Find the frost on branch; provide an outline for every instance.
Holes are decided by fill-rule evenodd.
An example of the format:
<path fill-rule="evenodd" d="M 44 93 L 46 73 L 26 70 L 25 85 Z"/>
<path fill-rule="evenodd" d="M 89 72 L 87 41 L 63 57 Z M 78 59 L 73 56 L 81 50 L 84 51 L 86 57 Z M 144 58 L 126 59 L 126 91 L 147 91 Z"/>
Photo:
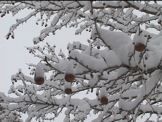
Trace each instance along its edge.
<path fill-rule="evenodd" d="M 87 119 L 91 118 L 93 122 L 137 121 L 140 118 L 145 118 L 149 121 L 152 120 L 151 115 L 157 115 L 157 121 L 162 121 L 162 93 L 162 85 L 161 81 L 162 71 L 162 34 L 161 30 L 162 20 L 161 6 L 158 2 L 142 1 L 143 2 L 135 1 L 48 1 L 18 1 L 0 1 L 0 7 L 1 17 L 5 17 L 8 13 L 17 14 L 19 11 L 27 8 L 33 10 L 30 14 L 23 18 L 17 19 L 15 24 L 11 26 L 6 38 L 14 37 L 14 33 L 15 29 L 35 15 L 40 15 L 35 24 L 41 24 L 44 28 L 37 37 L 33 39 L 35 45 L 32 47 L 26 47 L 30 54 L 40 59 L 39 64 L 28 63 L 31 76 L 25 75 L 21 69 L 11 77 L 12 84 L 7 95 L 1 92 L 0 97 L 0 120 L 10 122 L 14 121 L 19 122 L 23 121 L 21 115 L 27 114 L 26 122 L 35 121 L 44 121 L 49 120 L 54 121 L 62 113 L 65 115 L 63 121 L 68 122 L 90 121 Z M 42 41 L 51 33 L 53 34 L 64 27 L 76 27 L 76 35 L 85 32 L 89 33 L 88 45 L 76 41 L 67 44 L 68 56 L 64 54 L 65 49 L 60 49 L 58 55 L 55 51 L 56 46 L 47 43 L 42 47 L 37 44 Z M 149 28 L 155 30 L 150 32 Z M 91 116 L 93 111 L 94 117 Z M 152 33 L 156 30 L 157 33 Z M 92 95 L 89 97 L 90 92 Z"/>

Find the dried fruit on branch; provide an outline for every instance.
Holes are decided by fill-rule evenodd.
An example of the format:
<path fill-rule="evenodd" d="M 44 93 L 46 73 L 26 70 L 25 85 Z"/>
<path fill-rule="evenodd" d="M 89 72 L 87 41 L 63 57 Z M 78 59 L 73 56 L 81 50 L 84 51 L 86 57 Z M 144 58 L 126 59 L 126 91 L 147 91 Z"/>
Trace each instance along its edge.
<path fill-rule="evenodd" d="M 75 78 L 76 77 L 72 74 L 65 74 L 65 80 L 68 82 L 73 82 L 73 81 Z"/>
<path fill-rule="evenodd" d="M 44 77 L 35 77 L 34 79 L 36 84 L 41 85 L 44 83 Z"/>
<path fill-rule="evenodd" d="M 35 71 L 35 75 L 34 78 L 36 84 L 41 85 L 43 84 L 45 79 L 44 78 L 44 71 L 42 65 L 42 64 L 43 63 L 39 62 L 36 67 Z"/>
<path fill-rule="evenodd" d="M 70 88 L 66 88 L 65 91 L 66 94 L 71 94 L 72 93 L 72 89 Z"/>
<path fill-rule="evenodd" d="M 101 103 L 104 105 L 108 104 L 108 101 L 107 97 L 101 97 Z"/>
<path fill-rule="evenodd" d="M 145 50 L 146 49 L 146 45 L 145 45 L 141 43 L 137 43 L 136 45 L 135 43 L 135 50 L 139 52 L 141 52 Z"/>

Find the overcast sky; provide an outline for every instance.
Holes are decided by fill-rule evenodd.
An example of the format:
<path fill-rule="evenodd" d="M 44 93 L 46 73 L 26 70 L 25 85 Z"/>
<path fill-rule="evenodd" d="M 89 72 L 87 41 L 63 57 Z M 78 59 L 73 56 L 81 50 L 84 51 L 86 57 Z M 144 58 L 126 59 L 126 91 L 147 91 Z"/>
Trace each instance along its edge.
<path fill-rule="evenodd" d="M 28 21 L 28 22 L 21 25 L 16 29 L 15 34 L 15 39 L 12 39 L 6 40 L 5 36 L 7 33 L 11 25 L 15 23 L 16 18 L 20 18 L 27 15 L 29 13 L 27 10 L 20 13 L 14 17 L 10 14 L 0 20 L 0 91 L 3 92 L 7 93 L 12 83 L 11 80 L 11 76 L 16 73 L 17 73 L 19 68 L 21 68 L 23 73 L 26 75 L 29 75 L 29 71 L 28 66 L 24 63 L 38 63 L 39 60 L 33 57 L 33 55 L 29 54 L 25 47 L 32 46 L 33 46 L 33 38 L 38 36 L 42 28 L 40 25 L 36 25 L 35 23 L 37 18 L 33 18 Z M 45 42 L 39 44 L 39 45 L 43 45 L 46 41 L 53 45 L 54 43 L 56 46 L 56 53 L 57 55 L 60 49 L 61 48 L 63 49 L 61 50 L 67 54 L 67 45 L 69 42 L 78 41 L 85 43 L 89 37 L 90 33 L 86 32 L 83 32 L 82 35 L 75 35 L 75 30 L 77 29 L 67 29 L 65 28 L 61 30 L 56 32 L 56 35 L 52 36 L 49 37 L 45 39 Z M 57 119 L 61 122 L 61 118 Z M 35 122 L 34 119 L 33 122 Z"/>
<path fill-rule="evenodd" d="M 10 87 L 12 83 L 11 78 L 12 75 L 18 72 L 18 69 L 21 68 L 23 73 L 30 76 L 30 71 L 25 63 L 33 63 L 37 64 L 40 60 L 29 53 L 28 52 L 25 47 L 31 46 L 35 45 L 33 43 L 33 38 L 38 36 L 42 28 L 40 25 L 35 25 L 37 18 L 34 17 L 27 22 L 17 28 L 15 32 L 15 39 L 12 39 L 6 40 L 5 36 L 8 32 L 9 29 L 11 25 L 16 23 L 15 22 L 16 18 L 21 18 L 29 13 L 29 10 L 23 11 L 14 17 L 10 14 L 1 19 L 0 20 L 0 69 L 0 90 L 1 92 L 5 92 L 7 94 Z M 57 31 L 55 35 L 54 36 L 50 36 L 44 41 L 37 45 L 44 45 L 46 41 L 47 42 L 52 45 L 56 44 L 56 54 L 58 54 L 60 49 L 60 47 L 67 57 L 67 53 L 68 55 L 67 49 L 67 45 L 69 42 L 78 41 L 83 42 L 81 43 L 87 44 L 87 40 L 89 36 L 90 33 L 86 32 L 83 32 L 82 35 L 75 35 L 75 30 L 77 29 L 71 28 L 65 29 L 64 27 L 62 30 Z M 63 117 L 61 115 L 57 120 L 61 122 L 63 121 Z M 32 120 L 32 122 L 35 122 L 35 120 Z"/>
<path fill-rule="evenodd" d="M 24 73 L 29 73 L 29 69 L 25 63 L 37 63 L 39 60 L 35 58 L 30 54 L 28 52 L 25 47 L 31 46 L 35 45 L 33 43 L 33 38 L 38 36 L 42 28 L 40 25 L 36 25 L 35 23 L 37 18 L 34 18 L 34 17 L 27 22 L 17 28 L 15 32 L 15 39 L 12 39 L 6 40 L 5 36 L 7 33 L 11 25 L 15 23 L 15 19 L 17 18 L 21 18 L 23 16 L 28 14 L 28 10 L 22 12 L 18 15 L 14 17 L 10 14 L 0 20 L 0 28 L 1 26 L 0 33 L 0 51 L 1 59 L 0 57 L 1 73 L 1 83 L 0 81 L 1 86 L 0 87 L 1 91 L 7 91 L 11 83 L 10 79 L 11 75 L 17 73 L 18 69 L 21 68 Z M 67 52 L 67 45 L 69 42 L 78 41 L 82 42 L 87 43 L 86 40 L 87 40 L 89 36 L 88 34 L 90 33 L 86 33 L 84 32 L 81 37 L 81 35 L 75 35 L 75 29 L 69 29 L 63 28 L 63 29 L 56 32 L 56 35 L 46 38 L 44 42 L 37 45 L 41 45 L 41 46 L 45 44 L 45 42 L 49 42 L 51 45 L 55 44 L 56 46 L 56 53 L 57 55 L 61 47 L 63 49 L 62 50 L 65 54 L 69 54 Z M 4 88 L 3 84 L 6 84 Z"/>

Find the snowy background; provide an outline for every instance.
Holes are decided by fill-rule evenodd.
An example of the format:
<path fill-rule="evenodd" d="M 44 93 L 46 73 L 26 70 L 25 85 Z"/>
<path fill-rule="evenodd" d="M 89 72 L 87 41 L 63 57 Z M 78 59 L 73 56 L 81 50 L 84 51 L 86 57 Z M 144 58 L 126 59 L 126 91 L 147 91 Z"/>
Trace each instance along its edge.
<path fill-rule="evenodd" d="M 11 76 L 17 72 L 20 67 L 25 75 L 30 75 L 28 67 L 25 63 L 33 63 L 37 64 L 39 60 L 38 59 L 33 57 L 33 55 L 29 54 L 25 47 L 32 46 L 33 46 L 33 38 L 39 35 L 40 31 L 42 28 L 39 24 L 38 26 L 34 23 L 36 22 L 36 18 L 31 18 L 27 23 L 20 26 L 19 27 L 15 32 L 15 37 L 14 41 L 13 39 L 6 40 L 5 36 L 7 33 L 11 25 L 15 23 L 16 18 L 20 18 L 27 15 L 30 12 L 27 10 L 20 13 L 14 17 L 10 14 L 1 19 L 0 20 L 0 48 L 0 65 L 1 69 L 0 72 L 0 90 L 1 92 L 5 92 L 7 95 L 9 87 L 12 83 L 11 80 Z M 39 45 L 44 45 L 46 41 L 47 42 L 52 45 L 55 44 L 56 46 L 56 54 L 58 54 L 60 49 L 60 47 L 67 57 L 67 53 L 68 54 L 67 50 L 67 46 L 68 42 L 79 41 L 86 44 L 88 43 L 86 42 L 90 35 L 91 34 L 87 32 L 83 32 L 82 35 L 76 35 L 75 37 L 75 30 L 74 28 L 70 29 L 66 29 L 64 28 L 59 31 L 57 31 L 55 36 L 49 36 L 49 37 L 45 39 L 45 41 L 40 43 Z M 61 122 L 64 117 L 59 116 L 56 121 L 58 121 L 57 120 Z M 87 120 L 87 122 L 89 121 L 91 120 Z M 142 122 L 142 120 L 138 120 L 140 121 Z"/>
<path fill-rule="evenodd" d="M 39 35 L 40 31 L 43 28 L 39 25 L 34 24 L 36 23 L 37 18 L 31 18 L 27 23 L 20 26 L 19 26 L 15 32 L 15 39 L 12 39 L 6 40 L 5 36 L 6 36 L 11 25 L 15 23 L 17 18 L 20 18 L 27 15 L 29 13 L 29 9 L 18 14 L 14 17 L 10 14 L 1 19 L 0 20 L 0 68 L 1 66 L 0 73 L 0 91 L 5 93 L 7 94 L 10 87 L 12 83 L 11 78 L 12 75 L 14 74 L 21 68 L 24 74 L 29 75 L 30 75 L 30 71 L 27 66 L 26 63 L 33 63 L 37 64 L 39 61 L 39 59 L 34 57 L 28 51 L 25 47 L 32 47 L 33 45 L 33 38 Z M 42 46 L 47 42 L 52 45 L 56 44 L 56 54 L 58 54 L 61 48 L 65 54 L 67 58 L 68 51 L 67 53 L 67 43 L 75 41 L 79 41 L 85 44 L 89 44 L 87 42 L 90 33 L 86 32 L 83 32 L 82 35 L 76 35 L 75 37 L 75 28 L 64 28 L 61 30 L 56 31 L 56 35 L 47 37 L 44 42 L 39 43 L 38 45 Z M 63 121 L 64 117 L 60 116 L 54 121 Z M 35 122 L 34 118 L 31 122 Z"/>

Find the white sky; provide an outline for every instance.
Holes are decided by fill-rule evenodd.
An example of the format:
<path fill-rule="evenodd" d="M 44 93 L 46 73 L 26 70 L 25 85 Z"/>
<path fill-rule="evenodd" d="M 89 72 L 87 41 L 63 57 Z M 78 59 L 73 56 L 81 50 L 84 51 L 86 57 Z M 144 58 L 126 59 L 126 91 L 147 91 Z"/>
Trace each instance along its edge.
<path fill-rule="evenodd" d="M 24 73 L 29 73 L 29 69 L 25 63 L 36 63 L 39 61 L 30 54 L 28 52 L 25 47 L 31 46 L 35 45 L 33 43 L 33 38 L 38 36 L 42 27 L 39 25 L 35 25 L 36 19 L 34 17 L 27 22 L 17 28 L 15 32 L 15 39 L 12 39 L 6 40 L 5 36 L 8 32 L 9 29 L 11 25 L 15 23 L 15 19 L 24 16 L 24 14 L 27 15 L 28 11 L 24 11 L 19 14 L 19 15 L 14 17 L 10 14 L 0 20 L 0 42 L 0 53 L 1 59 L 0 57 L 1 73 L 1 80 L 0 85 L 1 83 L 0 90 L 6 92 L 7 92 L 8 89 L 11 83 L 10 79 L 11 75 L 17 73 L 18 69 L 21 68 Z M 62 51 L 66 54 L 67 57 L 67 45 L 69 42 L 78 41 L 85 43 L 89 36 L 85 31 L 82 35 L 75 35 L 75 31 L 76 29 L 71 28 L 69 29 L 63 29 L 56 32 L 56 35 L 46 38 L 45 41 L 39 44 L 37 44 L 42 46 L 47 42 L 52 45 L 55 44 L 56 46 L 56 53 L 57 55 L 61 47 Z M 4 88 L 3 84 L 6 84 Z"/>
<path fill-rule="evenodd" d="M 0 20 L 0 70 L 0 91 L 3 92 L 7 93 L 12 83 L 11 80 L 11 76 L 16 73 L 17 73 L 19 68 L 21 68 L 23 73 L 27 75 L 29 75 L 30 70 L 29 70 L 27 65 L 24 63 L 38 63 L 38 59 L 33 57 L 33 55 L 29 54 L 25 47 L 24 46 L 28 47 L 29 46 L 33 46 L 33 38 L 38 36 L 42 28 L 40 25 L 36 25 L 35 23 L 37 18 L 33 18 L 28 21 L 28 22 L 21 25 L 16 29 L 15 33 L 15 37 L 14 41 L 13 39 L 6 40 L 5 36 L 8 32 L 9 29 L 11 25 L 15 23 L 16 18 L 22 18 L 20 17 L 25 16 L 29 13 L 28 12 L 27 10 L 20 13 L 14 17 L 10 14 L 1 19 Z M 49 44 L 55 44 L 56 46 L 56 54 L 58 54 L 60 48 L 62 48 L 62 50 L 66 55 L 67 53 L 67 45 L 69 42 L 78 41 L 85 43 L 88 43 L 86 42 L 90 35 L 91 34 L 87 32 L 83 32 L 82 35 L 75 35 L 75 30 L 77 29 L 63 29 L 59 31 L 57 31 L 55 36 L 51 36 L 45 39 L 45 41 L 49 42 Z M 54 121 L 58 121 L 62 122 L 63 120 L 62 116 L 56 120 Z M 46 44 L 41 42 L 40 45 Z M 31 121 L 35 122 L 35 120 Z"/>
<path fill-rule="evenodd" d="M 37 64 L 40 60 L 38 58 L 34 58 L 34 56 L 27 51 L 25 47 L 31 46 L 31 48 L 34 44 L 33 43 L 33 38 L 38 36 L 42 27 L 39 25 L 34 24 L 36 23 L 37 18 L 33 17 L 28 22 L 21 25 L 16 29 L 15 33 L 15 37 L 14 41 L 13 39 L 6 40 L 5 36 L 8 32 L 9 29 L 12 24 L 15 24 L 17 18 L 20 18 L 27 15 L 29 13 L 28 10 L 27 10 L 20 13 L 14 17 L 10 14 L 1 19 L 0 20 L 0 71 L 0 90 L 1 92 L 5 92 L 6 95 L 12 83 L 11 78 L 12 75 L 18 72 L 18 69 L 21 68 L 23 73 L 26 75 L 30 75 L 30 71 L 25 63 L 33 63 Z M 67 45 L 69 42 L 78 41 L 83 42 L 81 43 L 87 44 L 87 40 L 90 36 L 88 32 L 83 32 L 82 35 L 75 35 L 75 30 L 77 29 L 71 28 L 68 29 L 64 28 L 61 30 L 57 31 L 55 35 L 53 36 L 49 36 L 49 37 L 45 39 L 45 41 L 39 44 L 37 44 L 42 46 L 47 42 L 52 45 L 56 44 L 56 54 L 58 54 L 60 49 L 60 47 L 67 57 L 67 53 L 68 55 L 67 49 Z M 62 122 L 64 118 L 64 117 L 61 116 L 54 121 L 58 121 Z M 34 118 L 31 122 L 35 122 Z M 20 82 L 22 81 L 17 81 Z"/>

